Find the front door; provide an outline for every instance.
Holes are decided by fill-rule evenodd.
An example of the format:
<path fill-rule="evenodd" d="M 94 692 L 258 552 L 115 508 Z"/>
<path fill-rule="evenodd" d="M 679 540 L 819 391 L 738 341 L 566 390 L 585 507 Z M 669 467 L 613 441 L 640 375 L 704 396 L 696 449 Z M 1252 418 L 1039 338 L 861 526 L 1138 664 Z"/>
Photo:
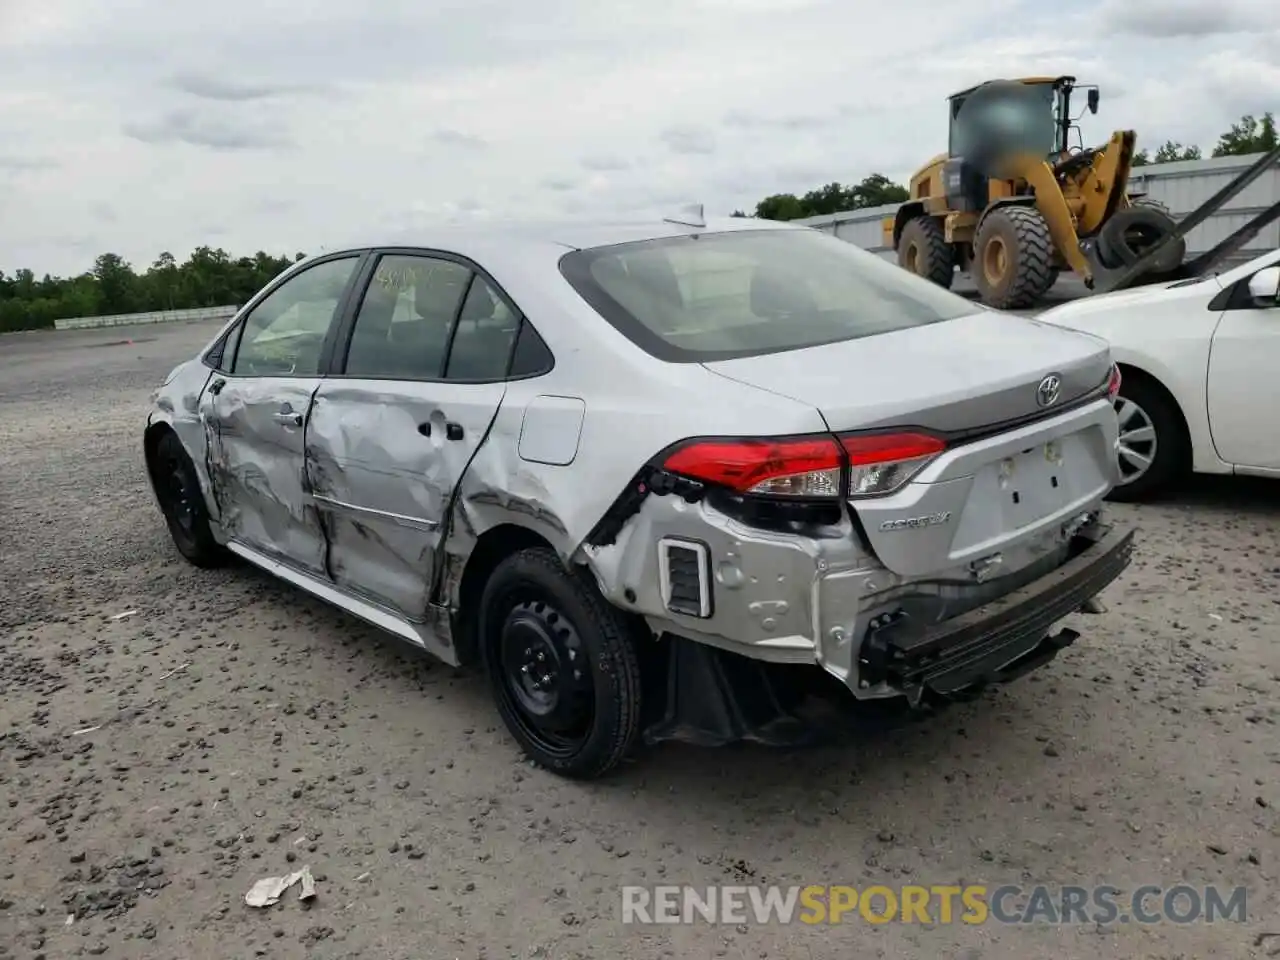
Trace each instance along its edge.
<path fill-rule="evenodd" d="M 221 524 L 231 540 L 311 574 L 324 574 L 325 539 L 304 484 L 304 448 L 312 401 L 318 385 L 322 351 L 332 323 L 361 258 L 356 255 L 319 262 L 284 281 L 248 312 L 229 342 L 235 353 L 224 361 L 225 372 L 215 373 L 201 399 L 201 413 L 209 439 L 209 471 Z"/>
<path fill-rule="evenodd" d="M 307 469 L 316 505 L 323 511 L 330 538 L 330 569 L 336 583 L 416 624 L 426 621 L 436 552 L 454 490 L 485 437 L 501 403 L 518 317 L 485 280 L 461 262 L 426 255 L 386 254 L 378 261 L 351 327 L 347 352 L 316 393 L 307 440 Z"/>
<path fill-rule="evenodd" d="M 1256 302 L 1242 295 L 1239 306 L 1224 311 L 1213 336 L 1208 371 L 1208 405 L 1212 438 L 1220 459 L 1240 467 L 1258 470 L 1280 470 L 1280 421 L 1274 413 L 1280 405 L 1280 298 Z M 1277 267 L 1262 268 L 1270 276 L 1275 274 Z M 1239 281 L 1247 286 L 1249 278 Z"/>

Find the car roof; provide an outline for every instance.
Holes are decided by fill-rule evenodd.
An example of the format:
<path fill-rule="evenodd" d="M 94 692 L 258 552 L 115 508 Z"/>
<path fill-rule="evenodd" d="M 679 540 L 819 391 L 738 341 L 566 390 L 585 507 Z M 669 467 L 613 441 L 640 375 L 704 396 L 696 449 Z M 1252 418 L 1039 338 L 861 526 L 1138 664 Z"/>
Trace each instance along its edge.
<path fill-rule="evenodd" d="M 445 251 L 478 259 L 492 255 L 509 256 L 540 249 L 566 251 L 648 240 L 710 233 L 809 229 L 799 225 L 747 217 L 712 217 L 704 219 L 705 226 L 691 226 L 659 219 L 631 220 L 581 220 L 540 223 L 519 221 L 431 226 L 419 229 L 393 231 L 371 243 L 351 244 L 326 249 L 322 256 L 377 247 L 395 247 Z"/>

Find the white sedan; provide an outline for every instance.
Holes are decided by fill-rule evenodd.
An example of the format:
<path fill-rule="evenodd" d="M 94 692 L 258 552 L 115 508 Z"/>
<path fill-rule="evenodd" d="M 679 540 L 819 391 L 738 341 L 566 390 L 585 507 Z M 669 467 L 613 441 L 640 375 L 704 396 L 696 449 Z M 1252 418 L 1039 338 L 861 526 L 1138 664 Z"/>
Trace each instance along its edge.
<path fill-rule="evenodd" d="M 1117 500 L 1143 500 L 1189 472 L 1280 477 L 1280 312 L 1280 249 L 1220 274 L 1106 294 L 1062 304 L 1039 315 L 1038 320 L 1091 333 L 1109 340 L 1123 377 L 1116 403 L 1120 424 L 1118 447 L 1121 481 L 1111 496 Z"/>

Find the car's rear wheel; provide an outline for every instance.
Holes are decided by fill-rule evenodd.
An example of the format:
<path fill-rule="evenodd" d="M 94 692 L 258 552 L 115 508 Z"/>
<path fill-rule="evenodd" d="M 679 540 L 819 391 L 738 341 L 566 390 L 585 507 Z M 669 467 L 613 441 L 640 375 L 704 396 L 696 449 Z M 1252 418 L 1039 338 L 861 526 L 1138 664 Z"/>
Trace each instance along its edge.
<path fill-rule="evenodd" d="M 1189 443 L 1181 416 L 1173 399 L 1158 385 L 1145 377 L 1127 374 L 1115 402 L 1119 424 L 1118 455 L 1120 482 L 1113 490 L 1110 499 L 1125 502 L 1147 499 L 1166 488 L 1186 472 L 1189 465 Z"/>
<path fill-rule="evenodd" d="M 157 444 L 150 465 L 154 490 L 174 544 L 183 557 L 196 566 L 213 567 L 224 564 L 228 554 L 213 536 L 206 506 L 193 465 L 177 435 L 167 430 Z"/>
<path fill-rule="evenodd" d="M 641 711 L 641 682 L 637 653 L 627 621 L 607 603 L 589 581 L 569 571 L 550 548 L 523 549 L 499 563 L 487 582 L 480 603 L 479 637 L 486 673 L 500 713 L 509 730 L 532 759 L 556 773 L 581 780 L 599 777 L 615 767 L 633 746 L 639 731 Z"/>

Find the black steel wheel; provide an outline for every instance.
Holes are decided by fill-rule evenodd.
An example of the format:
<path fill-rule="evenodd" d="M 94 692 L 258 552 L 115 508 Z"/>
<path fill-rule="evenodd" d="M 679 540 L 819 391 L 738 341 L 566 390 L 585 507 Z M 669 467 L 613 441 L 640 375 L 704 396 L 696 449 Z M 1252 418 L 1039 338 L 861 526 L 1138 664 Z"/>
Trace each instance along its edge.
<path fill-rule="evenodd" d="M 594 711 L 594 689 L 586 653 L 576 627 L 553 606 L 538 600 L 525 600 L 513 606 L 500 628 L 499 657 L 504 691 L 510 696 L 517 719 L 527 737 L 537 741 L 542 751 L 559 756 L 569 755 L 580 749 L 590 735 Z"/>
<path fill-rule="evenodd" d="M 154 448 L 148 463 L 154 492 L 176 547 L 185 559 L 197 566 L 210 567 L 221 565 L 226 559 L 226 552 L 213 536 L 210 526 L 208 513 L 193 465 L 177 435 L 171 431 L 166 431 Z"/>
<path fill-rule="evenodd" d="M 622 614 L 606 602 L 587 579 L 567 569 L 553 551 L 542 547 L 519 551 L 501 562 L 490 576 L 480 602 L 480 638 L 486 671 L 498 709 L 507 727 L 530 757 L 557 774 L 584 780 L 602 776 L 618 764 L 634 744 L 638 733 L 641 709 L 641 686 L 638 659 L 630 627 Z"/>

